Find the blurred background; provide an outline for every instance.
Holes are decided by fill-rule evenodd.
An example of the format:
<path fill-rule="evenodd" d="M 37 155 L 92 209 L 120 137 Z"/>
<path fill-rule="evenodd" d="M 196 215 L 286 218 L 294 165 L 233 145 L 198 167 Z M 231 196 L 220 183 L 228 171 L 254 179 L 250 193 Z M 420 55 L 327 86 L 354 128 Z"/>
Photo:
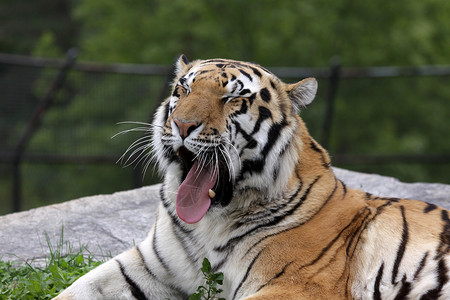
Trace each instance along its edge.
<path fill-rule="evenodd" d="M 117 123 L 125 121 L 150 122 L 155 108 L 169 93 L 167 86 L 175 58 L 183 52 L 189 59 L 222 57 L 256 62 L 270 69 L 287 82 L 295 82 L 305 77 L 316 76 L 319 82 L 319 92 L 315 102 L 301 113 L 314 137 L 328 149 L 336 166 L 358 171 L 393 176 L 407 182 L 437 182 L 450 184 L 450 4 L 448 0 L 411 1 L 405 0 L 388 1 L 320 0 L 309 1 L 229 0 L 158 1 L 154 0 L 1 0 L 0 5 L 0 215 L 84 196 L 125 190 L 158 182 L 159 178 L 151 166 L 143 177 L 142 165 L 125 167 L 115 163 L 131 143 L 146 133 L 133 132 L 110 139 L 117 133 L 139 125 Z"/>

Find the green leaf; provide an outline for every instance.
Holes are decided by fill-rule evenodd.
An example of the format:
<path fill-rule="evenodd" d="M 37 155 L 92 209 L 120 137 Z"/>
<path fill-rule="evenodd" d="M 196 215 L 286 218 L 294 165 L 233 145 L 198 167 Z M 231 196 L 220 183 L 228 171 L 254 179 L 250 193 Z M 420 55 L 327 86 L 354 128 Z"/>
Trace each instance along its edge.
<path fill-rule="evenodd" d="M 208 259 L 206 258 L 205 257 L 202 264 L 202 268 L 201 270 L 205 273 L 210 273 L 211 271 L 211 265 Z"/>
<path fill-rule="evenodd" d="M 75 260 L 75 263 L 78 264 L 78 265 L 83 263 L 84 262 L 84 258 L 82 254 L 81 254 L 77 256 Z"/>
<path fill-rule="evenodd" d="M 189 300 L 201 300 L 201 295 L 200 295 L 196 293 L 194 294 L 192 294 L 189 298 Z"/>
<path fill-rule="evenodd" d="M 53 276 L 53 277 L 61 280 L 65 280 L 65 277 L 63 271 L 56 265 L 51 265 L 49 268 L 49 270 Z"/>
<path fill-rule="evenodd" d="M 223 284 L 224 276 L 222 272 L 217 273 L 213 274 L 215 275 L 214 281 L 220 285 L 222 285 Z"/>

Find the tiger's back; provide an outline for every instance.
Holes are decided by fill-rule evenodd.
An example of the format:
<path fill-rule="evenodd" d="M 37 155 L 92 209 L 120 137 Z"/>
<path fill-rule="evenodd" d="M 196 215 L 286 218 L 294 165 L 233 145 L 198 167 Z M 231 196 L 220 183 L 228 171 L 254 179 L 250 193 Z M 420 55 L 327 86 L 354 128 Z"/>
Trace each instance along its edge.
<path fill-rule="evenodd" d="M 328 154 L 310 135 L 298 113 L 300 108 L 311 103 L 316 94 L 317 82 L 311 78 L 292 84 L 285 84 L 268 70 L 256 64 L 223 59 L 189 61 L 183 56 L 179 59 L 171 96 L 164 101 L 157 111 L 153 125 L 153 153 L 164 179 L 160 194 L 161 201 L 155 222 L 148 236 L 142 243 L 83 276 L 56 299 L 116 298 L 157 299 L 186 299 L 203 281 L 198 267 L 205 256 L 209 259 L 214 270 L 224 272 L 225 278 L 222 297 L 230 299 L 450 299 L 448 276 L 449 220 L 447 210 L 424 202 L 391 198 L 380 198 L 358 190 L 348 188 L 334 175 Z M 130 148 L 133 153 L 150 147 L 139 140 Z"/>
<path fill-rule="evenodd" d="M 448 299 L 450 292 L 448 281 L 449 220 L 447 211 L 430 204 L 418 201 L 389 198 L 379 198 L 357 190 L 343 188 L 335 194 L 316 216 L 303 225 L 273 237 L 261 253 L 261 264 L 254 267 L 257 274 L 265 274 L 264 284 L 254 296 L 247 299 Z"/>
<path fill-rule="evenodd" d="M 302 198 L 294 214 L 299 213 L 297 220 L 313 214 L 311 219 L 293 228 L 270 237 L 264 242 L 259 242 L 259 251 L 255 251 L 254 280 L 259 282 L 257 293 L 247 299 L 423 299 L 446 299 L 450 297 L 450 284 L 447 284 L 449 272 L 447 266 L 450 238 L 450 222 L 447 210 L 432 204 L 414 200 L 375 196 L 366 192 L 349 188 L 332 173 L 328 153 L 310 137 L 305 127 L 300 136 L 304 145 L 302 151 L 312 160 L 302 162 L 297 165 L 296 172 L 302 187 L 296 196 Z M 301 210 L 306 198 L 317 198 L 313 203 L 317 205 L 310 213 L 307 209 Z"/>

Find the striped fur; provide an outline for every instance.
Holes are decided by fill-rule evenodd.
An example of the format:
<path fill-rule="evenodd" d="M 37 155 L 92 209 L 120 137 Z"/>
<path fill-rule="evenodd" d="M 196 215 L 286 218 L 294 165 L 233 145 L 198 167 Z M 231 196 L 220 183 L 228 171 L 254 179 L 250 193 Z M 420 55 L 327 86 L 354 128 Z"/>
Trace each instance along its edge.
<path fill-rule="evenodd" d="M 107 262 L 79 279 L 56 299 L 186 299 L 203 282 L 199 268 L 204 257 L 210 260 L 214 270 L 225 273 L 222 296 L 229 300 L 236 299 L 450 299 L 449 269 L 450 221 L 448 211 L 435 205 L 418 201 L 379 197 L 347 187 L 333 175 L 328 154 L 309 134 L 303 122 L 298 116 L 299 109 L 313 101 L 318 83 L 313 79 L 307 79 L 295 84 L 285 84 L 263 67 L 250 63 L 221 59 L 195 61 L 190 64 L 183 55 L 177 63 L 177 72 L 171 96 L 163 102 L 156 114 L 153 129 L 153 144 L 154 156 L 164 177 L 164 182 L 160 191 L 161 201 L 154 224 L 147 238 L 139 245 Z M 186 223 L 179 218 L 177 194 L 194 166 L 200 169 L 197 176 L 207 169 L 216 193 L 206 213 L 199 215 L 200 220 Z"/>

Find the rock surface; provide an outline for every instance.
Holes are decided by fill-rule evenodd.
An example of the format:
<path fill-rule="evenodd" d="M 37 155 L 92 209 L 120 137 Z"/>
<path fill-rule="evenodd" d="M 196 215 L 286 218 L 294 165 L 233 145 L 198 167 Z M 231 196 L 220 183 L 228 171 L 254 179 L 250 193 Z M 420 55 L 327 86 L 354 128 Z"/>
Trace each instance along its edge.
<path fill-rule="evenodd" d="M 50 241 L 54 246 L 60 238 L 62 229 L 64 240 L 69 241 L 76 248 L 82 245 L 86 245 L 90 252 L 97 257 L 115 255 L 142 241 L 146 236 L 154 220 L 156 209 L 158 205 L 160 184 L 147 187 L 113 194 L 88 197 L 8 215 L 0 217 L 0 260 L 27 261 L 32 260 L 36 263 L 40 263 L 49 253 L 45 235 L 48 235 Z M 421 200 L 437 204 L 450 210 L 450 185 L 421 183 L 403 183 L 391 177 L 361 173 L 334 168 L 336 175 L 350 187 L 360 189 L 381 196 L 388 196 Z"/>

